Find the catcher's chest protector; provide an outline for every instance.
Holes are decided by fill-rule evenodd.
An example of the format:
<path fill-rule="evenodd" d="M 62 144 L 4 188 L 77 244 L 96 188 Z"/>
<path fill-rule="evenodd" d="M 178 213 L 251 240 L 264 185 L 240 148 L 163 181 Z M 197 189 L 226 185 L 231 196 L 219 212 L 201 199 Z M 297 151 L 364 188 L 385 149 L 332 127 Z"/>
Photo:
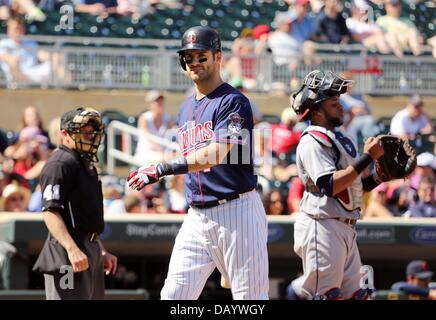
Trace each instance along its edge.
<path fill-rule="evenodd" d="M 302 134 L 309 134 L 322 145 L 329 148 L 334 148 L 336 156 L 335 162 L 337 170 L 343 169 L 355 163 L 359 157 L 357 150 L 357 148 L 351 140 L 340 132 L 339 131 L 333 132 L 322 127 L 318 126 L 309 126 Z M 358 176 L 349 187 L 334 197 L 347 211 L 352 211 L 361 207 L 363 191 L 361 179 Z"/>

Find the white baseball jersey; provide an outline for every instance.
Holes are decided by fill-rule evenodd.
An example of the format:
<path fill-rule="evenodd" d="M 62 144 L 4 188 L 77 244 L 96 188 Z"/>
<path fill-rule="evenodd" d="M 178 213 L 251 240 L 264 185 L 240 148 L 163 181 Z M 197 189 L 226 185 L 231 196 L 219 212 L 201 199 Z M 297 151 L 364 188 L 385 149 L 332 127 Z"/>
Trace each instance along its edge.
<path fill-rule="evenodd" d="M 359 292 L 361 263 L 356 241 L 356 232 L 353 226 L 348 225 L 334 218 L 358 219 L 360 215 L 360 205 L 362 193 L 362 184 L 359 176 L 352 185 L 335 197 L 326 195 L 324 191 L 332 186 L 322 186 L 316 187 L 318 179 L 347 167 L 357 161 L 358 156 L 357 149 L 353 142 L 341 132 L 337 131 L 333 132 L 322 127 L 316 126 L 309 126 L 304 132 L 297 149 L 297 164 L 300 176 L 306 188 L 300 206 L 300 212 L 294 226 L 294 250 L 302 259 L 304 273 L 293 285 L 300 286 L 295 290 L 306 297 L 311 298 L 324 295 L 331 290 L 340 293 L 340 297 L 347 299 Z"/>
<path fill-rule="evenodd" d="M 331 174 L 338 170 L 343 169 L 357 161 L 358 157 L 357 149 L 352 140 L 339 131 L 334 132 L 318 126 L 309 126 L 304 132 L 297 149 L 297 163 L 299 175 L 306 187 L 309 184 L 316 184 L 317 180 L 324 175 Z M 362 193 L 362 186 L 361 179 L 357 179 L 352 186 L 351 186 L 337 197 L 330 197 L 319 192 L 309 192 L 306 190 L 303 195 L 300 206 L 300 210 L 316 218 L 342 217 L 356 219 L 360 218 L 360 209 Z M 321 136 L 316 134 L 321 132 Z"/>

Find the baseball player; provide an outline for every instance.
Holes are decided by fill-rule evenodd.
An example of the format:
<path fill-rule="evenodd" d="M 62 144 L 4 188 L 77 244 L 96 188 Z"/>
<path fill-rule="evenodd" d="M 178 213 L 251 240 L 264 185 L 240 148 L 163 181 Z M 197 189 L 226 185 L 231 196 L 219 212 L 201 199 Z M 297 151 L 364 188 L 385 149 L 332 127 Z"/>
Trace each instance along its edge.
<path fill-rule="evenodd" d="M 169 162 L 142 167 L 128 176 L 129 187 L 139 190 L 167 175 L 186 174 L 186 195 L 190 208 L 176 239 L 171 258 L 167 277 L 161 293 L 161 299 L 197 299 L 201 293 L 207 279 L 216 267 L 229 282 L 234 299 L 268 299 L 267 221 L 261 200 L 256 190 L 257 178 L 253 173 L 252 144 L 253 115 L 248 99 L 237 90 L 222 80 L 220 76 L 220 66 L 222 62 L 221 42 L 218 33 L 211 28 L 198 26 L 188 29 L 183 35 L 181 48 L 178 52 L 182 69 L 194 81 L 195 93 L 182 104 L 178 117 L 178 137 L 182 156 Z"/>
<path fill-rule="evenodd" d="M 355 224 L 360 217 L 360 211 L 362 192 L 371 190 L 380 183 L 379 177 L 374 174 L 362 179 L 360 175 L 372 162 L 383 155 L 383 147 L 377 138 L 371 137 L 364 144 L 363 156 L 359 157 L 355 144 L 341 131 L 337 129 L 343 122 L 343 108 L 339 102 L 340 95 L 346 91 L 348 86 L 352 85 L 352 81 L 343 79 L 331 72 L 323 72 L 316 70 L 307 75 L 299 91 L 293 95 L 292 107 L 302 120 L 310 120 L 310 126 L 304 131 L 297 149 L 297 163 L 299 175 L 305 186 L 299 214 L 294 227 L 294 250 L 302 259 L 304 275 L 292 282 L 298 295 L 311 299 L 365 299 L 369 296 L 366 290 L 360 289 L 360 272 L 361 262 L 356 240 Z"/>

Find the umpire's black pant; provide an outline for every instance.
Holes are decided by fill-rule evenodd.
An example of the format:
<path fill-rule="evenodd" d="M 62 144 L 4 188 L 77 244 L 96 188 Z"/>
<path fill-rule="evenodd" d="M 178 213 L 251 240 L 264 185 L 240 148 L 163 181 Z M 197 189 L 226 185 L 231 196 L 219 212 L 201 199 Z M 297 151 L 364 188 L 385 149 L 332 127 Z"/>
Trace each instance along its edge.
<path fill-rule="evenodd" d="M 45 274 L 44 273 L 46 298 L 48 300 L 100 300 L 104 299 L 104 293 L 105 289 L 104 282 L 104 272 L 103 257 L 98 242 L 94 241 L 84 240 L 85 253 L 88 259 L 89 268 L 85 271 L 77 273 L 72 273 L 72 269 L 68 270 L 63 270 L 63 273 L 57 273 L 53 275 Z"/>

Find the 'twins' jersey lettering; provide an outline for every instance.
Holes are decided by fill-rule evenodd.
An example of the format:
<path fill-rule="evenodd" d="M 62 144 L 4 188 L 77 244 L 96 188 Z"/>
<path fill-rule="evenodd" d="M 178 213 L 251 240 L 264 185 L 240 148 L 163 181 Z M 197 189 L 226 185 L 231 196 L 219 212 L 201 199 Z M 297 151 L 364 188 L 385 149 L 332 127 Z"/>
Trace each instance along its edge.
<path fill-rule="evenodd" d="M 212 140 L 214 136 L 213 127 L 213 121 L 206 121 L 203 123 L 195 123 L 195 121 L 189 121 L 184 123 L 184 125 L 178 129 L 178 139 L 182 155 L 187 156 L 191 152 L 196 150 L 206 145 L 208 141 Z"/>

